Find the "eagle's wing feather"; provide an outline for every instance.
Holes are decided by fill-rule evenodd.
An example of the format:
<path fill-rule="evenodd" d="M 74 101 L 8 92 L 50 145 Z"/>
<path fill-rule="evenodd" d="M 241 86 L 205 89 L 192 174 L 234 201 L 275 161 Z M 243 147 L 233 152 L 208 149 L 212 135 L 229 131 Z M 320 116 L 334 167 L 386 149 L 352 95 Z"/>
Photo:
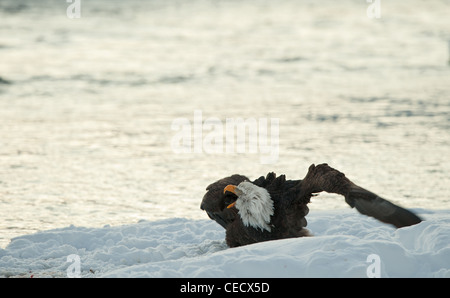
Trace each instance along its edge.
<path fill-rule="evenodd" d="M 412 212 L 405 209 L 357 185 L 351 181 L 342 173 L 324 163 L 319 165 L 311 165 L 303 181 L 302 185 L 303 191 L 310 192 L 318 192 L 325 191 L 331 193 L 336 193 L 345 196 L 345 200 L 351 207 L 355 207 L 360 213 L 373 217 L 385 223 L 391 224 L 399 228 L 416 224 L 422 221 L 419 217 Z"/>
<path fill-rule="evenodd" d="M 354 185 L 346 196 L 345 199 L 350 206 L 356 208 L 361 213 L 375 218 L 385 223 L 391 224 L 399 228 L 416 224 L 422 221 L 419 217 L 412 212 L 394 204 L 369 191 L 358 186 Z"/>

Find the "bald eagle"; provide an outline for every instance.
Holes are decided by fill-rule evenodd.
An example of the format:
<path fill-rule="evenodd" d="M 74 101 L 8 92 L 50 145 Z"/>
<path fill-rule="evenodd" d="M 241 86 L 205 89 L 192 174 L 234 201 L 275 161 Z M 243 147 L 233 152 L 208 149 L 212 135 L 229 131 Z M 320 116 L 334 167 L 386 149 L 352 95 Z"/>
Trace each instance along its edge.
<path fill-rule="evenodd" d="M 344 174 L 326 164 L 314 165 L 309 166 L 309 170 L 303 180 L 287 180 L 284 174 L 279 176 L 272 172 L 253 181 L 242 175 L 234 175 L 219 180 L 208 186 L 200 207 L 214 220 L 226 229 L 226 242 L 229 247 L 235 247 L 264 241 L 305 236 L 311 236 L 306 228 L 307 224 L 305 217 L 309 211 L 307 205 L 312 197 L 323 191 L 343 195 L 348 205 L 357 209 L 361 213 L 375 218 L 385 223 L 391 224 L 398 228 L 412 225 L 422 222 L 420 218 L 413 213 L 388 201 L 350 181 Z"/>

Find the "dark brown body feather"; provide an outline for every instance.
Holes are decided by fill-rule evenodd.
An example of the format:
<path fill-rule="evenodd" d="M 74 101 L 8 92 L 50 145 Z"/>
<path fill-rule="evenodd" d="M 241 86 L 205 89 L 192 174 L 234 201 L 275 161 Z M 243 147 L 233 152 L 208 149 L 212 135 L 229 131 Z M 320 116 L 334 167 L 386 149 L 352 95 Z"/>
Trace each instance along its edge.
<path fill-rule="evenodd" d="M 309 211 L 307 205 L 314 194 L 324 191 L 331 193 L 335 193 L 345 196 L 345 200 L 351 207 L 355 207 L 360 213 L 373 217 L 383 222 L 392 224 L 398 228 L 419 223 L 422 220 L 413 213 L 394 204 L 380 197 L 373 193 L 358 186 L 352 182 L 342 173 L 325 164 L 316 166 L 312 164 L 303 180 L 287 180 L 284 175 L 277 177 L 274 173 L 270 173 L 265 177 L 263 176 L 252 182 L 256 185 L 267 189 L 274 203 L 274 213 L 271 218 L 272 231 L 261 230 L 245 226 L 239 216 L 236 208 L 227 208 L 227 206 L 237 199 L 237 196 L 229 192 L 224 193 L 224 188 L 230 184 L 237 185 L 243 181 L 250 181 L 246 176 L 236 175 L 224 178 L 208 186 L 201 204 L 201 209 L 206 211 L 209 217 L 217 222 L 226 229 L 226 242 L 230 247 L 234 247 L 263 241 L 287 238 L 307 236 L 309 232 L 304 228 L 308 225 L 305 217 Z"/>

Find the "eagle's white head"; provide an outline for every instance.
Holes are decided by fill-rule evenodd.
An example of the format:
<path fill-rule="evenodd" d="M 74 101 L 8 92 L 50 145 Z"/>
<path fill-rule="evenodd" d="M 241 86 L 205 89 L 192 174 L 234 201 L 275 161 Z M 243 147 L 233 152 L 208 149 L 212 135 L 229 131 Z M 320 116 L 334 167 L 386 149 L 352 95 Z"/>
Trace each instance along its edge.
<path fill-rule="evenodd" d="M 258 186 L 248 181 L 243 181 L 238 186 L 232 185 L 225 186 L 224 192 L 229 191 L 235 193 L 238 197 L 236 201 L 228 206 L 228 208 L 235 206 L 238 210 L 238 212 L 245 226 L 250 226 L 256 229 L 271 231 L 271 227 L 270 223 L 271 217 L 274 213 L 274 208 L 273 201 L 268 191 L 264 188 Z"/>

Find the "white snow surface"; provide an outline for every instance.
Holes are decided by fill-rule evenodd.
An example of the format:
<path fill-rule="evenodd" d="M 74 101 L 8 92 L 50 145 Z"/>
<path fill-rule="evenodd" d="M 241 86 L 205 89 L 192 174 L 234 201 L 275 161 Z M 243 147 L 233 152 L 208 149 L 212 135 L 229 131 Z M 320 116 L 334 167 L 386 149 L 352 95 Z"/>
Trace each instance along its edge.
<path fill-rule="evenodd" d="M 204 277 L 367 277 L 375 272 L 381 277 L 450 277 L 450 210 L 436 210 L 414 209 L 425 221 L 413 226 L 397 229 L 360 214 L 352 209 L 317 211 L 308 216 L 308 227 L 315 236 L 271 241 L 235 248 L 228 248 L 224 240 L 225 230 L 211 219 L 197 220 L 176 218 L 154 221 L 142 220 L 134 224 L 93 228 L 72 226 L 39 232 L 14 238 L 5 249 L 0 249 L 0 277 L 68 277 L 72 276 L 81 277 L 183 277 L 191 278 Z M 68 256 L 79 256 L 79 262 L 74 261 Z M 79 275 L 73 266 L 79 266 Z M 378 261 L 373 259 L 374 254 L 378 257 Z"/>

